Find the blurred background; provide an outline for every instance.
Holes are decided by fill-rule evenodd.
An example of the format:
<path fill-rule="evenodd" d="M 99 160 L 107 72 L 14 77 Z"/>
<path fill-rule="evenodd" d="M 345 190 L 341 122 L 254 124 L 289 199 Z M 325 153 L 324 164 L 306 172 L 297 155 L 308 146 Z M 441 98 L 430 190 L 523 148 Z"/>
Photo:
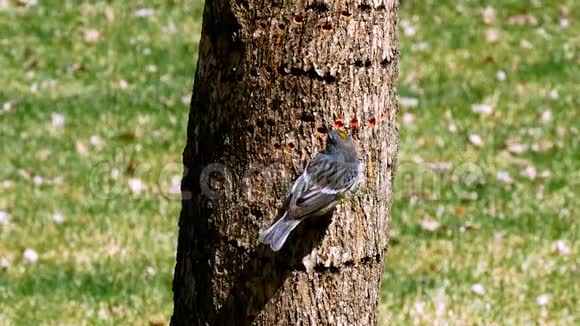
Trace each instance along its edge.
<path fill-rule="evenodd" d="M 401 51 L 400 101 L 401 146 L 390 246 L 384 274 L 380 317 L 383 324 L 574 324 L 580 322 L 577 308 L 580 294 L 579 271 L 580 116 L 580 34 L 578 1 L 536 0 L 454 1 L 404 1 L 400 9 Z M 0 0 L 0 324 L 140 324 L 166 324 L 172 312 L 172 282 L 180 201 L 181 154 L 185 144 L 188 112 L 196 60 L 203 5 L 202 0 L 83 1 L 53 0 Z"/>

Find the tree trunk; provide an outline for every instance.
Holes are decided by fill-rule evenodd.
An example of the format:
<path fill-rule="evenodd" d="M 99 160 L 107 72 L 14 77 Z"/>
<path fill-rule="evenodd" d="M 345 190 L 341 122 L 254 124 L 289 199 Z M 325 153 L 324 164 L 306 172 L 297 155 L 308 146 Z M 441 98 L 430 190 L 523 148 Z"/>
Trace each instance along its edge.
<path fill-rule="evenodd" d="M 189 119 L 187 145 L 184 152 L 185 175 L 182 184 L 183 198 L 174 282 L 174 305 L 172 325 L 376 325 L 381 277 L 387 240 L 399 132 L 396 127 L 398 62 L 398 0 L 239 0 L 212 0 L 206 2 L 198 63 Z M 326 128 L 349 127 L 365 169 L 365 181 L 330 217 L 310 218 L 294 231 L 281 251 L 276 253 L 257 242 L 259 231 L 269 226 L 281 214 L 291 186 L 306 164 L 323 146 Z"/>

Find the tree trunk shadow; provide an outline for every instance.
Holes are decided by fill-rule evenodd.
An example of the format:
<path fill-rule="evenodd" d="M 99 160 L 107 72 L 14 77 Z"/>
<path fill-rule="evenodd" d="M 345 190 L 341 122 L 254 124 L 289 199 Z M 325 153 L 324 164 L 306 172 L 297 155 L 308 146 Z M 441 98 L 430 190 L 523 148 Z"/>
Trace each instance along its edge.
<path fill-rule="evenodd" d="M 234 286 L 230 291 L 222 305 L 216 311 L 214 315 L 214 325 L 251 325 L 264 307 L 275 295 L 278 290 L 293 272 L 306 270 L 301 260 L 321 243 L 327 229 L 332 220 L 332 212 L 323 216 L 308 218 L 304 221 L 292 232 L 284 246 L 279 252 L 273 252 L 268 245 L 262 245 L 252 252 L 242 271 L 235 280 Z"/>

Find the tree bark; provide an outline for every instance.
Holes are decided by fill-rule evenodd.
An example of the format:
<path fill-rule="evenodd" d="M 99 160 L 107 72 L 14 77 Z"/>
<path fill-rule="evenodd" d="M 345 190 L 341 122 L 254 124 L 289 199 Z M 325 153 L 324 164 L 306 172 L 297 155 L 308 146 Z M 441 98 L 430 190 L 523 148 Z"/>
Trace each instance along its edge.
<path fill-rule="evenodd" d="M 395 164 L 398 147 L 398 130 L 396 126 L 398 63 L 398 0 L 240 0 L 210 0 L 205 5 L 199 57 L 189 119 L 187 144 L 183 155 L 185 170 L 182 186 L 183 197 L 176 266 L 173 284 L 174 304 L 173 325 L 372 325 L 377 324 L 377 312 L 385 250 L 387 246 Z M 259 232 L 281 215 L 292 183 L 315 154 L 323 148 L 326 128 L 349 127 L 364 166 L 365 181 L 331 216 L 309 219 L 294 231 L 281 251 L 276 253 L 257 241 Z"/>

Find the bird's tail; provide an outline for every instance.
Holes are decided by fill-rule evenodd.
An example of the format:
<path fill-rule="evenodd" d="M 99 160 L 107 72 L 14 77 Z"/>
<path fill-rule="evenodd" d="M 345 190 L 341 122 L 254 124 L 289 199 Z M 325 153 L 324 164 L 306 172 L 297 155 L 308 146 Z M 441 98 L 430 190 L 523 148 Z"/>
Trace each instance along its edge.
<path fill-rule="evenodd" d="M 273 251 L 279 251 L 284 244 L 287 239 L 289 235 L 294 229 L 302 220 L 287 220 L 285 215 L 281 218 L 268 229 L 260 233 L 259 239 L 260 243 L 269 244 Z"/>

